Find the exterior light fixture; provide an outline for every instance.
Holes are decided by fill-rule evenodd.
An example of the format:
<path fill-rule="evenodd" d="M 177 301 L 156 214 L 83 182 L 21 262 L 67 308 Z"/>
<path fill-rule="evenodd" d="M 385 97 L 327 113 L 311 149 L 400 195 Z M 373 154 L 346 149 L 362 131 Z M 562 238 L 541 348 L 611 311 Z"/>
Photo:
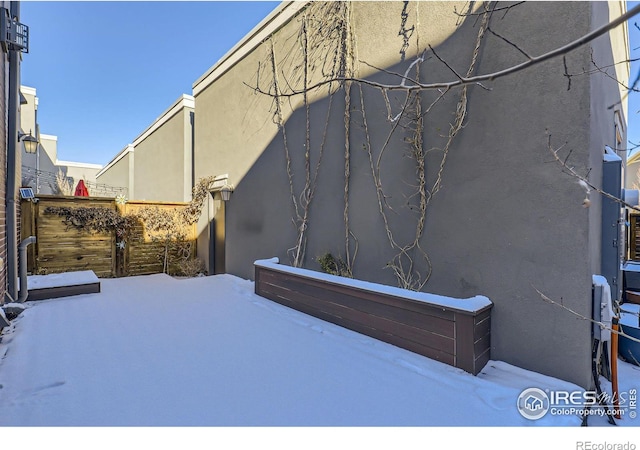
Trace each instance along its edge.
<path fill-rule="evenodd" d="M 222 200 L 226 202 L 230 200 L 231 193 L 232 193 L 234 189 L 233 185 L 226 184 L 220 188 L 220 192 Z"/>
<path fill-rule="evenodd" d="M 32 154 L 36 154 L 39 142 L 30 132 L 28 134 L 18 132 L 18 141 L 22 141 L 24 145 L 26 152 Z"/>

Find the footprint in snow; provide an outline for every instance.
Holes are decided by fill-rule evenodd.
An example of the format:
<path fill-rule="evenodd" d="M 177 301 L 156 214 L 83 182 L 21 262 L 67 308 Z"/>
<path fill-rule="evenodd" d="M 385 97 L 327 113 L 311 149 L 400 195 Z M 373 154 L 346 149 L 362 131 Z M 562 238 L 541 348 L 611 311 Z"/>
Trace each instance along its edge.
<path fill-rule="evenodd" d="M 58 382 L 53 382 L 53 383 L 38 387 L 31 390 L 31 393 L 37 393 L 50 389 L 62 386 L 62 385 L 66 384 L 66 381 L 56 381 Z"/>
<path fill-rule="evenodd" d="M 10 399 L 8 403 L 12 405 L 20 405 L 33 403 L 37 404 L 43 401 L 47 397 L 51 395 L 55 392 L 52 389 L 65 385 L 67 381 L 58 381 L 26 390 L 17 394 L 13 399 Z"/>
<path fill-rule="evenodd" d="M 488 388 L 479 388 L 474 390 L 474 392 L 481 401 L 490 407 L 495 410 L 501 411 L 508 410 L 506 409 L 512 410 L 514 406 L 514 398 L 507 398 L 504 396 L 496 396 L 496 391 Z"/>

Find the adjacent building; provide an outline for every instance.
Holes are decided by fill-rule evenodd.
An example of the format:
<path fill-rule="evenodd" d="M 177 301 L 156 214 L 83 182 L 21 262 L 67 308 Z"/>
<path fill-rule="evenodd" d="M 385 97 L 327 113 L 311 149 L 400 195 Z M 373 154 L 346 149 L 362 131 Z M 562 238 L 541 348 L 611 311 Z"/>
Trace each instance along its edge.
<path fill-rule="evenodd" d="M 36 137 L 39 143 L 35 153 L 27 153 L 23 147 L 21 156 L 22 160 L 22 174 L 21 185 L 32 187 L 36 194 L 72 194 L 80 180 L 84 181 L 93 196 L 114 196 L 121 192 L 122 188 L 116 186 L 98 185 L 96 177 L 98 172 L 102 169 L 102 165 L 80 162 L 58 160 L 58 136 L 41 133 L 38 118 L 39 99 L 35 88 L 21 85 L 20 90 L 21 96 L 20 119 L 21 132 Z"/>
<path fill-rule="evenodd" d="M 602 272 L 602 201 L 591 192 L 589 209 L 582 207 L 586 191 L 554 160 L 552 150 L 558 150 L 576 172 L 601 186 L 605 146 L 617 149 L 626 141 L 626 98 L 610 73 L 585 74 L 585 67 L 608 68 L 628 59 L 628 36 L 624 24 L 568 54 L 503 77 L 457 87 L 444 84 L 421 90 L 416 85 L 457 81 L 459 77 L 495 73 L 572 42 L 624 13 L 625 2 L 526 2 L 511 6 L 497 3 L 503 14 L 484 15 L 481 4 L 458 2 L 284 2 L 224 57 L 194 83 L 195 113 L 195 179 L 217 175 L 236 187 L 228 203 L 212 198 L 200 224 L 199 255 L 208 261 L 210 272 L 226 272 L 252 279 L 254 260 L 277 256 L 282 262 L 320 270 L 318 258 L 329 253 L 342 260 L 356 278 L 462 298 L 482 293 L 492 299 L 492 358 L 587 386 L 591 385 L 591 325 L 565 310 L 543 301 L 538 291 L 589 318 L 592 313 L 592 275 Z M 615 76 L 624 84 L 629 76 L 629 64 L 615 65 Z"/>
<path fill-rule="evenodd" d="M 625 23 L 573 51 L 503 77 L 501 71 L 568 44 L 625 13 L 625 2 L 528 2 L 494 5 L 502 13 L 486 14 L 481 3 L 460 2 L 284 2 L 193 84 L 193 96 L 183 95 L 97 174 L 97 182 L 126 187 L 131 200 L 188 201 L 193 183 L 204 177 L 216 177 L 199 225 L 198 256 L 206 262 L 210 274 L 226 272 L 252 280 L 254 260 L 276 257 L 283 263 L 320 270 L 320 258 L 330 254 L 354 278 L 463 298 L 481 294 L 493 300 L 491 358 L 591 387 L 591 325 L 565 309 L 591 318 L 593 275 L 602 273 L 606 264 L 620 268 L 618 259 L 609 262 L 603 239 L 604 210 L 601 196 L 585 191 L 562 163 L 596 186 L 603 186 L 604 159 L 625 161 L 627 105 L 623 87 L 629 79 L 629 41 Z M 474 84 L 455 85 L 460 79 L 489 74 Z M 224 201 L 219 192 L 223 186 L 234 186 L 230 200 Z M 544 302 L 540 293 L 563 304 L 564 308 Z"/>
<path fill-rule="evenodd" d="M 130 144 L 120 152 L 97 174 L 96 178 L 99 183 L 126 187 L 129 199 L 153 201 L 190 201 L 193 184 L 193 154 L 194 100 L 192 96 L 184 94 L 178 99 Z"/>
<path fill-rule="evenodd" d="M 625 187 L 629 189 L 640 189 L 640 152 L 635 151 L 631 156 L 627 158 L 627 167 L 625 181 Z"/>

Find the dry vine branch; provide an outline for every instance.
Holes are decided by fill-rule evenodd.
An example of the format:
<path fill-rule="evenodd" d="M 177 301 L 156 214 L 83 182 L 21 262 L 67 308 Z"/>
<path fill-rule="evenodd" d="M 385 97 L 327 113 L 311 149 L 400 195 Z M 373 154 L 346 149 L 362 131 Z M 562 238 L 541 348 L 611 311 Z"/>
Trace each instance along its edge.
<path fill-rule="evenodd" d="M 635 79 L 635 81 L 631 85 L 623 83 L 616 77 L 610 74 L 607 69 L 613 68 L 620 64 L 630 64 L 636 62 L 640 60 L 640 58 L 627 59 L 623 61 L 619 61 L 615 63 L 604 66 L 600 66 L 595 62 L 592 50 L 591 55 L 591 62 L 595 68 L 595 69 L 588 71 L 584 71 L 578 74 L 574 74 L 571 76 L 582 75 L 591 75 L 595 73 L 601 73 L 607 77 L 611 79 L 617 83 L 627 91 L 627 96 L 629 92 L 640 92 L 640 90 L 637 86 L 640 80 L 640 77 Z"/>
<path fill-rule="evenodd" d="M 345 52 L 344 39 L 347 33 L 350 7 L 348 2 L 310 4 L 299 17 L 300 29 L 296 35 L 284 39 L 284 43 L 293 43 L 283 55 L 276 58 L 275 35 L 269 38 L 270 44 L 269 48 L 270 72 L 261 74 L 260 70 L 268 65 L 259 64 L 255 92 L 264 93 L 273 99 L 274 111 L 274 120 L 282 136 L 286 163 L 286 169 L 293 212 L 292 220 L 296 231 L 296 239 L 293 247 L 288 250 L 294 267 L 301 267 L 305 261 L 310 209 L 312 205 L 329 130 L 329 121 L 333 108 L 333 96 L 337 91 L 337 82 L 331 81 L 325 85 L 328 91 L 328 106 L 323 133 L 318 148 L 313 143 L 311 125 L 311 91 L 308 87 L 310 80 L 316 77 L 333 80 L 353 73 L 346 67 L 350 61 Z M 285 124 L 284 100 L 288 99 L 285 93 L 297 89 L 302 92 L 302 105 L 305 123 L 304 138 L 300 153 L 289 138 Z M 294 172 L 293 163 L 296 158 L 302 158 L 302 175 L 299 182 Z M 260 83 L 269 85 L 269 89 L 261 89 Z M 348 264 L 352 263 L 353 257 L 348 256 Z M 290 105 L 292 111 L 296 109 L 294 105 Z M 344 193 L 348 197 L 348 186 Z M 315 159 L 315 169 L 311 168 Z"/>
<path fill-rule="evenodd" d="M 420 291 L 430 277 L 432 268 L 430 260 L 420 242 L 424 232 L 427 206 L 434 194 L 440 189 L 442 173 L 451 142 L 462 128 L 466 114 L 466 86 L 463 87 L 454 122 L 450 127 L 449 135 L 436 181 L 431 189 L 427 189 L 425 151 L 423 147 L 424 117 L 449 92 L 448 88 L 439 90 L 439 94 L 426 108 L 422 107 L 420 95 L 411 88 L 420 85 L 419 78 L 420 64 L 425 61 L 425 52 L 408 65 L 403 74 L 396 74 L 404 93 L 398 114 L 394 114 L 387 90 L 380 89 L 387 111 L 388 119 L 392 126 L 375 157 L 368 138 L 369 134 L 364 106 L 363 83 L 357 83 L 360 94 L 360 103 L 363 124 L 367 138 L 367 149 L 379 207 L 389 242 L 397 254 L 387 266 L 393 270 L 401 287 Z M 259 81 L 264 83 L 265 77 L 259 73 L 254 91 L 273 97 L 275 107 L 274 120 L 282 133 L 285 150 L 286 167 L 294 213 L 293 219 L 297 232 L 296 244 L 290 250 L 293 266 L 301 266 L 304 260 L 309 222 L 309 210 L 314 191 L 328 124 L 328 114 L 315 175 L 311 176 L 311 149 L 309 95 L 311 91 L 318 88 L 310 85 L 310 59 L 312 32 L 309 23 L 318 20 L 321 28 L 326 22 L 315 18 L 327 15 L 327 10 L 320 10 L 313 5 L 299 18 L 301 26 L 296 40 L 299 44 L 301 62 L 293 64 L 293 49 L 280 61 L 276 60 L 273 35 L 271 39 L 270 54 L 272 78 L 271 86 L 266 90 L 261 87 Z M 405 245 L 396 241 L 387 213 L 395 211 L 388 202 L 383 187 L 381 167 L 383 157 L 392 143 L 392 138 L 403 129 L 411 135 L 404 141 L 410 144 L 409 155 L 415 162 L 417 179 L 416 192 L 408 198 L 418 197 L 416 226 L 413 240 Z M 341 42 L 340 51 L 336 51 L 330 65 L 326 63 L 326 59 L 322 59 L 322 76 L 328 75 L 329 96 L 330 106 L 334 91 L 332 84 L 334 80 L 344 80 L 339 84 L 345 91 L 345 140 L 344 163 L 345 175 L 343 219 L 345 226 L 345 248 L 347 265 L 351 273 L 357 250 L 357 240 L 349 226 L 350 132 L 351 114 L 351 80 L 350 76 L 356 72 L 350 65 L 355 60 L 349 20 L 349 6 L 342 9 L 331 9 L 338 34 L 330 36 Z M 304 185 L 297 196 L 296 192 L 292 161 L 294 154 L 291 150 L 284 123 L 282 101 L 291 97 L 296 91 L 301 93 L 306 125 L 304 140 Z M 485 6 L 483 16 L 483 23 L 477 39 L 470 65 L 464 77 L 472 75 L 476 64 L 479 48 L 491 11 Z M 408 29 L 415 26 L 408 23 L 409 16 L 406 3 L 401 18 L 401 29 Z M 280 68 L 290 61 L 291 69 L 284 78 L 286 91 L 283 91 L 280 76 L 283 72 Z M 417 269 L 415 257 L 412 253 L 416 251 L 426 265 L 424 273 Z M 456 74 L 459 80 L 463 80 L 463 76 L 459 74 L 431 48 L 432 53 Z M 352 241 L 356 246 L 352 254 Z M 325 39 L 325 44 L 332 41 Z"/>
<path fill-rule="evenodd" d="M 355 239 L 349 225 L 349 195 L 350 163 L 351 89 L 354 84 L 358 86 L 363 127 L 367 141 L 364 146 L 368 156 L 380 212 L 389 243 L 397 253 L 389 264 L 402 287 L 420 290 L 429 279 L 431 272 L 431 263 L 420 243 L 424 230 L 427 208 L 434 195 L 442 188 L 442 179 L 452 142 L 464 126 L 467 113 L 467 89 L 470 84 L 480 85 L 483 80 L 493 80 L 525 69 L 555 57 L 564 55 L 616 27 L 640 11 L 640 6 L 632 9 L 614 21 L 568 44 L 538 56 L 532 56 L 516 44 L 490 29 L 488 24 L 493 12 L 504 9 L 506 13 L 520 2 L 502 9 L 485 4 L 480 13 L 472 13 L 482 20 L 467 73 L 459 73 L 429 45 L 431 53 L 454 74 L 456 80 L 442 83 L 420 83 L 419 69 L 427 56 L 423 53 L 413 60 L 402 74 L 380 70 L 398 78 L 398 84 L 388 84 L 357 78 L 349 63 L 357 60 L 352 53 L 348 3 L 338 2 L 330 5 L 312 4 L 299 17 L 300 28 L 296 36 L 283 40 L 294 44 L 278 61 L 275 52 L 275 34 L 270 37 L 269 64 L 259 64 L 253 91 L 273 98 L 274 120 L 282 135 L 293 210 L 293 220 L 297 234 L 295 245 L 289 250 L 294 266 L 302 266 L 304 262 L 309 223 L 309 215 L 326 138 L 332 99 L 338 86 L 344 89 L 345 113 L 344 122 L 345 126 L 344 169 L 345 174 L 343 219 L 345 226 L 345 248 L 350 271 L 352 264 L 350 239 Z M 411 135 L 404 141 L 411 145 L 410 156 L 415 160 L 417 177 L 416 192 L 408 197 L 408 202 L 417 199 L 416 210 L 418 214 L 414 240 L 404 245 L 397 241 L 387 214 L 394 211 L 383 188 L 381 168 L 383 155 L 392 144 L 392 138 L 403 129 Z M 455 87 L 462 87 L 460 97 L 444 146 L 440 149 L 442 156 L 434 181 L 427 186 L 425 172 L 425 157 L 430 150 L 424 151 L 423 144 L 424 117 Z M 480 47 L 486 30 L 516 49 L 526 58 L 524 62 L 490 74 L 474 75 Z M 304 136 L 303 168 L 304 175 L 300 181 L 294 178 L 292 159 L 297 156 L 286 132 L 283 104 L 297 96 L 301 97 L 306 126 Z M 382 96 L 391 128 L 378 149 L 372 149 L 365 110 L 363 86 L 376 87 Z M 311 171 L 312 147 L 310 120 L 310 94 L 323 87 L 328 88 L 329 107 L 315 172 Z M 409 15 L 406 2 L 401 15 L 401 35 L 405 51 L 406 31 L 416 27 L 408 23 Z M 419 94 L 426 90 L 437 90 L 439 94 L 428 107 L 423 108 Z M 399 112 L 395 115 L 389 96 L 390 92 L 399 92 L 402 97 Z M 422 256 L 427 266 L 423 276 L 417 271 L 412 251 Z M 260 72 L 270 65 L 271 75 Z M 303 187 L 295 189 L 302 182 Z"/>
<path fill-rule="evenodd" d="M 616 19 L 581 37 L 565 45 L 538 56 L 532 57 L 523 62 L 495 72 L 462 78 L 454 81 L 429 83 L 416 83 L 411 86 L 407 86 L 403 84 L 386 84 L 364 79 L 346 76 L 323 80 L 309 86 L 306 90 L 312 90 L 317 89 L 333 81 L 352 81 L 391 91 L 399 91 L 412 90 L 419 91 L 424 90 L 445 89 L 488 81 L 492 81 L 524 70 L 549 60 L 566 54 L 596 39 L 640 13 L 640 4 Z M 288 93 L 281 93 L 281 97 L 292 97 L 300 95 L 304 92 L 296 89 Z M 257 92 L 267 95 L 272 95 L 260 89 L 258 85 L 252 88 Z"/>
<path fill-rule="evenodd" d="M 611 200 L 618 203 L 623 206 L 636 211 L 640 212 L 640 207 L 632 205 L 617 197 L 600 189 L 591 183 L 586 176 L 579 175 L 573 167 L 569 166 L 568 162 L 571 152 L 563 159 L 559 157 L 559 152 L 564 146 L 559 147 L 558 149 L 554 149 L 551 143 L 551 134 L 548 132 L 548 149 L 555 161 L 563 167 L 562 171 L 565 173 L 578 180 L 578 182 L 587 192 L 594 191 Z M 587 202 L 584 206 L 588 206 Z"/>
<path fill-rule="evenodd" d="M 57 190 L 60 194 L 65 196 L 69 196 L 73 195 L 73 182 L 69 177 L 65 176 L 61 169 L 58 169 L 55 180 L 56 185 L 55 186 Z"/>
<path fill-rule="evenodd" d="M 520 1 L 514 4 L 502 7 L 497 7 L 492 10 L 492 14 L 494 12 L 505 11 L 505 15 L 511 9 L 517 6 L 525 3 L 524 1 Z M 455 7 L 454 8 L 454 12 L 457 16 L 462 18 L 472 16 L 480 16 L 484 13 L 481 12 L 477 13 L 468 12 L 464 13 L 458 13 Z"/>
<path fill-rule="evenodd" d="M 601 329 L 605 329 L 620 336 L 622 336 L 633 341 L 640 343 L 640 339 L 634 337 L 627 334 L 621 330 L 615 330 L 603 322 L 592 319 L 581 314 L 559 302 L 553 300 L 549 297 L 536 288 L 532 286 L 536 292 L 540 295 L 541 299 L 546 302 L 561 308 L 568 312 L 572 314 L 577 318 L 597 325 L 601 327 Z"/>

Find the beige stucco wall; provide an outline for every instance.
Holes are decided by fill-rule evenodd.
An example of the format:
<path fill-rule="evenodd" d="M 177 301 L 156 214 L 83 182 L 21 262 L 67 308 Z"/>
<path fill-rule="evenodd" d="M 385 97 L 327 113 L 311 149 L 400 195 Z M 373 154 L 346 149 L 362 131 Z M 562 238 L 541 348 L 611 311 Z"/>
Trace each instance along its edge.
<path fill-rule="evenodd" d="M 192 165 L 192 129 L 193 97 L 184 94 L 162 114 L 130 144 L 99 172 L 97 178 L 98 183 L 127 187 L 129 200 L 164 201 L 190 201 L 193 186 Z"/>
<path fill-rule="evenodd" d="M 193 97 L 184 94 L 164 112 L 131 143 L 97 174 L 97 182 L 109 185 L 126 187 L 128 191 L 128 199 L 135 200 L 178 202 L 191 200 L 192 186 L 192 127 Z"/>
<path fill-rule="evenodd" d="M 20 126 L 24 133 L 30 133 L 39 139 L 39 146 L 36 154 L 27 154 L 22 148 L 22 163 L 25 167 L 23 171 L 22 182 L 35 188 L 38 193 L 49 194 L 55 192 L 55 178 L 60 170 L 65 176 L 73 178 L 75 187 L 81 178 L 90 183 L 95 183 L 97 173 L 103 168 L 98 165 L 79 162 L 58 161 L 58 136 L 40 133 L 37 112 L 39 100 L 36 89 L 28 86 L 21 86 L 20 91 L 27 103 L 20 105 Z"/>
<path fill-rule="evenodd" d="M 590 155 L 589 166 L 582 173 L 589 173 L 589 180 L 599 187 L 603 185 L 602 163 L 605 146 L 615 150 L 622 160 L 623 167 L 622 182 L 625 185 L 624 169 L 627 153 L 627 139 L 626 135 L 628 107 L 626 87 L 629 83 L 629 63 L 615 64 L 629 59 L 630 52 L 627 27 L 625 23 L 592 42 L 593 61 L 609 75 L 600 74 L 590 77 Z M 602 242 L 602 204 L 600 196 L 594 196 L 597 201 L 589 209 L 589 233 L 591 272 L 599 274 L 604 272 L 600 259 L 601 253 L 611 248 L 610 242 Z M 592 12 L 591 29 L 595 29 L 618 17 L 626 11 L 624 2 L 591 2 Z M 622 289 L 622 283 L 620 279 L 612 290 Z M 611 78 L 615 75 L 618 82 Z M 621 236 L 620 243 L 625 239 Z"/>
<path fill-rule="evenodd" d="M 96 175 L 96 182 L 101 184 L 126 188 L 127 192 L 126 197 L 131 199 L 135 189 L 133 176 L 134 160 L 133 146 L 129 145 L 124 149 L 106 166 Z"/>
<path fill-rule="evenodd" d="M 630 74 L 630 65 L 629 58 L 630 50 L 628 22 L 625 23 L 608 33 L 609 38 L 613 52 L 613 56 L 612 60 L 616 62 L 613 73 L 611 72 L 620 83 L 618 86 L 621 97 L 625 98 L 628 94 L 627 88 Z M 608 9 L 601 5 L 593 5 L 595 18 L 593 21 L 593 27 L 600 26 L 619 17 L 627 11 L 626 5 L 626 1 L 607 1 Z M 622 101 L 619 106 L 622 111 L 624 118 L 628 118 L 628 101 Z"/>
<path fill-rule="evenodd" d="M 171 117 L 159 128 L 139 142 L 134 142 L 136 163 L 134 171 L 135 183 L 135 200 L 174 201 L 184 201 L 190 199 L 191 183 L 191 166 L 190 162 L 191 146 L 189 116 L 190 108 L 183 108 Z M 184 155 L 189 155 L 188 160 Z"/>
<path fill-rule="evenodd" d="M 63 161 L 58 161 L 58 165 L 66 167 L 67 171 L 67 176 L 73 177 L 76 182 L 81 179 L 92 183 L 96 183 L 96 174 L 100 171 L 102 167 L 98 165 L 94 165 L 78 163 Z"/>
<path fill-rule="evenodd" d="M 53 135 L 40 134 L 40 148 L 39 150 L 45 152 L 41 154 L 40 158 L 46 158 L 54 164 L 56 164 L 57 160 L 58 146 L 58 137 Z"/>
<path fill-rule="evenodd" d="M 31 132 L 35 136 L 37 131 L 36 129 L 36 125 L 37 93 L 35 88 L 25 86 L 21 86 L 20 91 L 27 102 L 26 104 L 20 104 L 20 128 L 26 133 Z"/>
<path fill-rule="evenodd" d="M 590 325 L 543 301 L 535 288 L 584 315 L 591 315 L 591 276 L 600 269 L 600 204 L 596 197 L 589 209 L 582 208 L 583 190 L 554 163 L 550 163 L 549 134 L 554 148 L 564 145 L 572 150 L 571 165 L 597 182 L 601 173 L 603 146 L 613 135 L 612 112 L 606 108 L 620 97 L 619 86 L 596 76 L 573 76 L 569 90 L 561 57 L 513 75 L 468 88 L 465 127 L 457 134 L 449 151 L 441 189 L 429 205 L 422 244 L 434 267 L 425 291 L 457 297 L 485 294 L 495 302 L 492 321 L 492 358 L 590 386 Z M 274 122 L 274 103 L 270 97 L 253 92 L 259 66 L 264 83 L 271 41 L 280 61 L 290 61 L 279 73 L 284 79 L 300 61 L 290 57 L 301 22 L 295 19 L 283 25 L 272 40 L 226 65 L 214 78 L 215 68 L 193 85 L 196 102 L 196 177 L 227 174 L 236 188 L 226 208 L 226 270 L 251 279 L 253 260 L 276 256 L 286 264 L 296 237 L 283 139 Z M 398 36 L 404 2 L 353 2 L 350 21 L 355 43 L 353 54 L 362 62 L 358 74 L 376 82 L 398 84 L 396 73 L 405 73 L 416 55 L 429 45 L 459 73 L 467 71 L 479 27 L 475 16 L 462 21 L 452 10 L 464 11 L 466 2 L 409 2 L 404 28 L 419 27 L 408 40 L 405 60 L 401 61 L 402 36 Z M 350 118 L 350 230 L 358 239 L 358 253 L 354 268 L 356 278 L 395 285 L 392 271 L 383 267 L 393 256 L 381 217 L 366 146 L 379 153 L 393 125 L 388 120 L 402 106 L 403 95 L 390 93 L 391 115 L 378 89 L 363 87 L 369 137 L 363 131 L 359 89 L 352 88 Z M 320 269 L 315 259 L 327 251 L 344 256 L 345 100 L 343 91 L 330 102 L 316 92 L 309 112 L 313 168 L 323 139 L 326 143 L 309 221 L 305 266 Z M 527 2 L 511 9 L 503 19 L 493 16 L 491 28 L 521 45 L 532 55 L 540 55 L 588 33 L 610 14 L 607 3 L 571 2 Z M 386 201 L 394 210 L 388 217 L 398 242 L 410 242 L 416 227 L 411 197 L 415 168 L 408 156 L 403 134 L 394 135 L 380 161 Z M 430 111 L 425 126 L 427 180 L 435 180 L 440 164 L 440 153 L 462 91 L 454 89 Z M 299 193 L 304 174 L 305 135 L 307 112 L 297 97 L 283 103 L 295 191 Z M 476 73 L 491 73 L 523 61 L 523 55 L 501 39 L 486 37 L 479 50 Z M 452 71 L 427 52 L 428 59 L 421 65 L 420 81 L 453 80 Z M 592 46 L 585 46 L 566 56 L 572 74 L 590 65 Z M 594 57 L 601 62 L 624 54 L 611 54 L 611 42 L 617 45 L 622 37 L 616 36 L 593 43 Z M 208 221 L 216 218 L 211 201 L 200 226 L 199 256 L 208 254 Z M 423 106 L 431 104 L 437 93 L 422 93 Z M 374 65 L 388 72 L 371 71 Z"/>
<path fill-rule="evenodd" d="M 626 172 L 625 183 L 625 188 L 630 189 L 640 189 L 640 161 L 636 159 L 632 160 L 634 161 L 629 161 Z"/>

